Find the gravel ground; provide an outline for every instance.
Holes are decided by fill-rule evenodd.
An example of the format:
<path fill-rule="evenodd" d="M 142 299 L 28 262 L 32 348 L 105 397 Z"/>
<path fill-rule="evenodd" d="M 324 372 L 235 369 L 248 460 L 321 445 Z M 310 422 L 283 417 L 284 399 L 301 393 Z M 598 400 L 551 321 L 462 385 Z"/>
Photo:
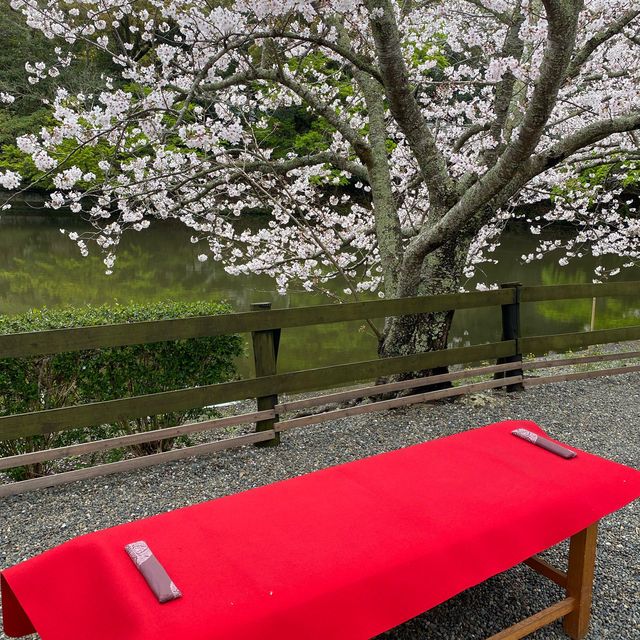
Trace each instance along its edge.
<path fill-rule="evenodd" d="M 414 444 L 505 419 L 533 419 L 554 438 L 633 467 L 640 468 L 640 437 L 639 432 L 640 374 L 632 373 L 613 377 L 544 385 L 520 393 L 488 392 L 438 404 L 419 405 L 301 428 L 283 435 L 281 447 L 270 449 L 249 447 L 112 476 L 74 483 L 4 499 L 0 504 L 0 568 L 7 567 L 81 534 L 233 493 L 344 462 Z M 515 567 L 380 636 L 378 640 L 472 640 L 485 638 L 562 597 L 562 590 L 525 567 Z M 592 640 L 640 639 L 640 500 L 602 520 L 597 555 L 592 624 L 588 638 Z M 564 640 L 560 621 L 530 635 L 533 640 Z M 562 545 L 547 553 L 547 558 L 562 564 L 568 549 Z"/>

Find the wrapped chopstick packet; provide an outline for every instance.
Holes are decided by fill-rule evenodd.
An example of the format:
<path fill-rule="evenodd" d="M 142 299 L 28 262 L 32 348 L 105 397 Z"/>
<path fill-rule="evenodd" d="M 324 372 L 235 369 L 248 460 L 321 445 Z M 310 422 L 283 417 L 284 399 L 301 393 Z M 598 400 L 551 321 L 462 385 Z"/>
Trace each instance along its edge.
<path fill-rule="evenodd" d="M 144 578 L 150 588 L 160 603 L 164 603 L 173 600 L 182 596 L 182 594 L 168 575 L 164 568 L 153 554 L 146 542 L 142 541 L 138 541 L 126 545 L 124 549 Z"/>
<path fill-rule="evenodd" d="M 510 432 L 514 435 L 566 459 L 570 459 L 578 456 L 575 452 L 561 445 L 535 433 L 523 428 L 520 428 Z"/>

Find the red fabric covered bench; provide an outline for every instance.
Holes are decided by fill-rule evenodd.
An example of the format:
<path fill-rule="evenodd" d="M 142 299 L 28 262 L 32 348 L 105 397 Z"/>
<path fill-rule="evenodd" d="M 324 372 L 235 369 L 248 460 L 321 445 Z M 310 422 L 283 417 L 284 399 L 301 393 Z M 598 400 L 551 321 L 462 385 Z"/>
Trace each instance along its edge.
<path fill-rule="evenodd" d="M 555 606 L 493 637 L 516 639 L 564 614 L 566 632 L 575 639 L 584 636 L 588 619 L 597 520 L 640 496 L 640 472 L 584 452 L 569 461 L 511 435 L 510 431 L 523 426 L 539 434 L 544 433 L 531 422 L 504 422 L 320 471 L 216 500 L 85 535 L 2 572 L 4 632 L 17 638 L 36 629 L 44 640 L 149 640 L 161 637 L 196 640 L 348 640 L 370 638 L 523 561 L 567 588 L 567 597 Z M 182 598 L 160 605 L 125 552 L 125 544 L 144 539 L 182 593 Z M 567 538 L 572 537 L 568 576 L 531 556 Z"/>

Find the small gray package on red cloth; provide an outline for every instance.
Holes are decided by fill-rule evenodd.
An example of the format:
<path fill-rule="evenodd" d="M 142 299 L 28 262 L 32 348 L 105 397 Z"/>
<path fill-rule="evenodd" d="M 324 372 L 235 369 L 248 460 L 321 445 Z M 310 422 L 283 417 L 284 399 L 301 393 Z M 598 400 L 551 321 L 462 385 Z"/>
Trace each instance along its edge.
<path fill-rule="evenodd" d="M 164 603 L 173 600 L 182 596 L 182 594 L 168 575 L 166 571 L 151 551 L 146 542 L 142 541 L 138 541 L 126 545 L 124 549 L 136 566 L 160 603 Z"/>
<path fill-rule="evenodd" d="M 530 442 L 540 447 L 566 459 L 570 459 L 578 456 L 575 452 L 559 444 L 523 428 L 520 428 L 510 432 L 514 435 Z"/>

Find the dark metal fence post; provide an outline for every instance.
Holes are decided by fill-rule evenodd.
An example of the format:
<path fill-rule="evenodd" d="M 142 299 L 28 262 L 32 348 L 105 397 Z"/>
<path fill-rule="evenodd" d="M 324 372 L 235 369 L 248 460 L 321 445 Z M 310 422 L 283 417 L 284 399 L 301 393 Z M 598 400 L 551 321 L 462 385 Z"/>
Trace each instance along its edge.
<path fill-rule="evenodd" d="M 277 371 L 277 359 L 281 328 L 253 331 L 252 336 L 256 377 L 275 375 Z M 273 409 L 278 402 L 277 394 L 257 398 L 257 407 L 258 411 Z M 256 432 L 273 429 L 278 419 L 277 417 L 256 422 Z M 273 439 L 257 443 L 256 446 L 277 446 L 280 442 L 280 433 L 276 433 Z M 257 311 L 269 310 L 271 306 L 270 302 L 251 304 L 251 311 Z"/>
<path fill-rule="evenodd" d="M 502 341 L 515 340 L 515 351 L 513 355 L 497 359 L 498 364 L 514 362 L 522 362 L 522 355 L 520 351 L 520 294 L 522 283 L 516 282 L 501 284 L 501 288 L 514 288 L 514 302 L 509 304 L 502 305 Z M 522 376 L 523 372 L 521 368 L 502 373 L 498 376 L 507 378 L 514 376 Z M 505 386 L 508 392 L 519 391 L 524 390 L 524 385 L 520 382 Z"/>

